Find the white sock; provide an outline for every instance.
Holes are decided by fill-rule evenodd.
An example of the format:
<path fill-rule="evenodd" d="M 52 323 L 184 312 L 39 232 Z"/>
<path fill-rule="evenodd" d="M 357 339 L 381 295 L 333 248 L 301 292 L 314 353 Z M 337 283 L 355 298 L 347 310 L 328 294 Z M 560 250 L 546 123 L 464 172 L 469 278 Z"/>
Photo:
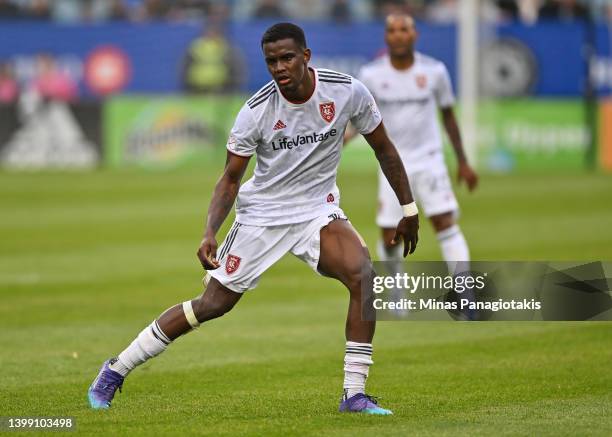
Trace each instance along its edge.
<path fill-rule="evenodd" d="M 122 352 L 118 356 L 116 361 L 109 366 L 113 370 L 119 373 L 124 377 L 137 366 L 158 355 L 165 350 L 171 341 L 161 330 L 156 319 L 141 332 L 133 342 Z"/>
<path fill-rule="evenodd" d="M 346 398 L 349 398 L 359 393 L 365 393 L 365 385 L 370 365 L 374 363 L 371 358 L 372 354 L 372 345 L 369 343 L 362 343 L 346 341 L 346 350 L 344 362 L 344 371 L 345 373 L 343 386 Z"/>
<path fill-rule="evenodd" d="M 438 233 L 437 237 L 439 241 L 443 257 L 447 264 L 450 274 L 454 274 L 457 272 L 469 270 L 469 263 L 470 259 L 469 250 L 463 234 L 459 226 L 456 224 Z"/>

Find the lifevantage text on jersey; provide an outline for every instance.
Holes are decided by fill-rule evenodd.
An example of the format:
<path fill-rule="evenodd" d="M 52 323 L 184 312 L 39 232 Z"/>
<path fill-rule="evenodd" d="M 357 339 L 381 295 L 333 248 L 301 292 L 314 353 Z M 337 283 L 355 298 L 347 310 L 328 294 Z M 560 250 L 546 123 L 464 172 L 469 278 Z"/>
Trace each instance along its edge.
<path fill-rule="evenodd" d="M 294 137 L 283 137 L 275 141 L 272 141 L 272 149 L 277 150 L 292 149 L 305 144 L 314 143 L 319 143 L 337 135 L 337 129 L 331 129 L 331 130 L 322 134 L 317 133 L 313 132 L 312 134 L 306 135 L 298 135 Z"/>

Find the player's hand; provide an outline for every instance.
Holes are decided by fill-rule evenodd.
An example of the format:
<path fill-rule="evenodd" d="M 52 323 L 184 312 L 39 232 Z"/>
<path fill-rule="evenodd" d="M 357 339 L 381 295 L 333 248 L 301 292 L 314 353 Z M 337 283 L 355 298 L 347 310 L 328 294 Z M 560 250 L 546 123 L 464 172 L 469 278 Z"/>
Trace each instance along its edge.
<path fill-rule="evenodd" d="M 213 270 L 218 268 L 220 264 L 216 258 L 217 254 L 217 249 L 218 245 L 216 239 L 214 235 L 206 235 L 203 239 L 197 252 L 197 255 L 204 269 L 209 270 Z"/>
<path fill-rule="evenodd" d="M 418 242 L 418 233 L 419 225 L 418 214 L 413 216 L 402 218 L 398 224 L 392 243 L 394 245 L 399 244 L 402 239 L 404 242 L 404 248 L 403 255 L 405 258 L 408 254 L 412 254 L 415 250 Z"/>
<path fill-rule="evenodd" d="M 475 171 L 471 168 L 467 162 L 463 162 L 459 164 L 458 171 L 458 182 L 460 185 L 462 181 L 465 181 L 469 191 L 473 191 L 477 187 L 478 183 L 478 176 Z"/>

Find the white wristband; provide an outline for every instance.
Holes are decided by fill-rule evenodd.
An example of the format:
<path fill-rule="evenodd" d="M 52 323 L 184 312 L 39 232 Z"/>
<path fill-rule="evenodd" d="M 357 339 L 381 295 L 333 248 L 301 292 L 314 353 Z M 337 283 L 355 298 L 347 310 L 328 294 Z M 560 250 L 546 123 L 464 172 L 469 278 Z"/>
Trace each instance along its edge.
<path fill-rule="evenodd" d="M 414 216 L 418 214 L 418 209 L 415 202 L 414 201 L 409 204 L 401 206 L 403 211 L 404 217 L 409 217 Z"/>

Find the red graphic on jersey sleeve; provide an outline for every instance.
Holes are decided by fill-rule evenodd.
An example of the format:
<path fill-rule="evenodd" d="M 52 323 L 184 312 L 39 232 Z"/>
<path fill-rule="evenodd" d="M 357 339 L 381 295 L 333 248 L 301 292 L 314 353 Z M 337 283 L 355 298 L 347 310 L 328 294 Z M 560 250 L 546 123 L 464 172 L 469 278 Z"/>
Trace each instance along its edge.
<path fill-rule="evenodd" d="M 415 78 L 416 83 L 419 88 L 423 89 L 427 85 L 427 81 L 426 76 L 422 75 L 417 75 Z"/>
<path fill-rule="evenodd" d="M 329 195 L 328 193 L 327 199 L 327 203 L 333 203 L 335 199 L 332 193 L 330 193 Z"/>
<path fill-rule="evenodd" d="M 329 123 L 330 122 L 334 119 L 335 113 L 335 106 L 334 102 L 328 102 L 326 103 L 321 103 L 319 106 L 321 115 L 324 120 Z"/>
<path fill-rule="evenodd" d="M 241 258 L 237 256 L 230 254 L 229 254 L 226 261 L 225 269 L 227 273 L 227 274 L 231 274 L 235 272 L 239 267 L 241 262 Z"/>

